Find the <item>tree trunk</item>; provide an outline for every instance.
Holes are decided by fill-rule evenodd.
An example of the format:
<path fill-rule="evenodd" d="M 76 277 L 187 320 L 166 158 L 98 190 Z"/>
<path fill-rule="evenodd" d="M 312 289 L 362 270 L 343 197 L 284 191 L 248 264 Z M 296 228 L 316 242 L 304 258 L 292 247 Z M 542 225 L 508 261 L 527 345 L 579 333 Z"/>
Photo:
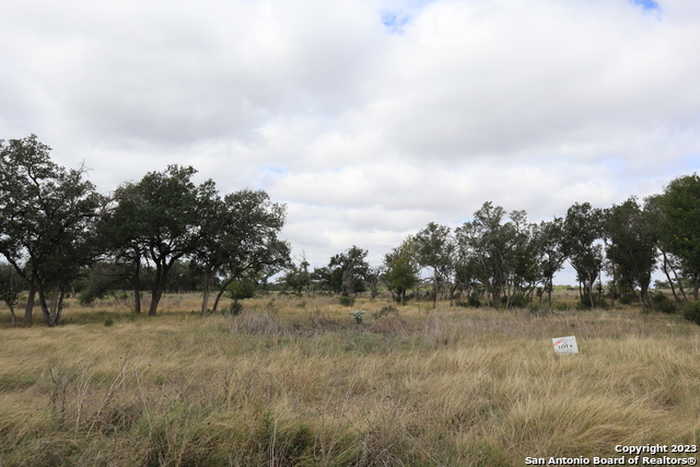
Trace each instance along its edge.
<path fill-rule="evenodd" d="M 139 314 L 141 313 L 141 291 L 139 287 L 140 286 L 135 285 L 134 288 L 133 294 L 134 298 L 134 313 Z"/>
<path fill-rule="evenodd" d="M 36 293 L 36 286 L 33 281 L 30 285 L 30 289 L 26 305 L 25 307 L 24 320 L 25 325 L 30 326 L 33 324 L 33 311 Z"/>
<path fill-rule="evenodd" d="M 50 310 L 47 302 L 47 298 L 42 286 L 38 286 L 38 292 L 40 304 L 45 321 L 50 328 L 53 324 L 51 317 Z"/>
<path fill-rule="evenodd" d="M 157 309 L 164 290 L 166 285 L 166 280 L 168 268 L 161 265 L 156 265 L 156 276 L 153 288 L 151 294 L 151 301 L 148 314 L 150 316 L 155 316 L 157 313 Z"/>
<path fill-rule="evenodd" d="M 233 279 L 228 279 L 230 280 L 225 281 L 220 288 L 216 296 L 214 304 L 213 303 L 212 313 L 216 313 L 221 298 L 223 294 L 231 283 L 233 282 Z"/>
<path fill-rule="evenodd" d="M 16 315 L 14 310 L 14 306 L 12 304 L 8 304 L 9 309 L 10 311 L 11 319 L 11 323 L 13 327 L 15 327 L 17 323 L 17 320 Z"/>
<path fill-rule="evenodd" d="M 203 298 L 201 308 L 201 314 L 204 315 L 208 310 L 209 293 L 210 273 L 207 269 L 204 274 L 203 294 Z"/>
<path fill-rule="evenodd" d="M 141 311 L 141 300 L 142 296 L 141 291 L 140 275 L 141 263 L 139 257 L 135 262 L 135 270 L 133 283 L 134 307 L 134 312 L 140 315 Z"/>
<path fill-rule="evenodd" d="M 162 291 L 159 285 L 155 285 L 151 293 L 151 302 L 149 307 L 148 316 L 156 316 L 157 312 L 158 305 L 162 295 Z"/>
<path fill-rule="evenodd" d="M 437 279 L 434 275 L 434 279 L 433 284 L 434 285 L 433 290 L 433 308 L 436 308 L 437 302 L 438 287 L 437 283 Z"/>
<path fill-rule="evenodd" d="M 63 302 L 65 294 L 63 290 L 60 290 L 54 302 L 53 308 L 51 312 L 51 317 L 54 327 L 60 324 L 62 316 Z"/>
<path fill-rule="evenodd" d="M 673 296 L 677 303 L 680 303 L 681 301 L 675 289 L 674 282 L 669 273 L 668 268 L 668 260 L 665 251 L 661 250 L 662 256 L 663 258 L 662 269 L 667 279 L 672 291 Z"/>

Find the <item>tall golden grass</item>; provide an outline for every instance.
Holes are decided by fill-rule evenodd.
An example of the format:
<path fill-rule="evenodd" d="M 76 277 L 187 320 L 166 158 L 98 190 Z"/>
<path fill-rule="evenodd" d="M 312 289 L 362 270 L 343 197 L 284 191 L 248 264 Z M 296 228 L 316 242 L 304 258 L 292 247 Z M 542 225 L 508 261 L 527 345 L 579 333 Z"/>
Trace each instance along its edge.
<path fill-rule="evenodd" d="M 434 310 L 427 304 L 413 304 L 379 313 L 389 302 L 360 300 L 351 308 L 341 307 L 333 297 L 289 298 L 268 296 L 246 301 L 241 316 L 198 316 L 197 295 L 166 296 L 163 313 L 156 318 L 135 317 L 117 303 L 103 302 L 88 310 L 71 304 L 64 327 L 0 328 L 0 465 L 233 466 L 267 465 L 346 466 L 405 465 L 522 466 L 525 456 L 615 456 L 615 444 L 700 444 L 700 327 L 673 316 L 640 313 L 632 309 L 605 311 L 571 311 L 536 317 L 525 311 L 456 308 L 444 303 Z M 564 357 L 554 356 L 550 338 L 574 334 L 582 353 Z M 367 310 L 360 325 L 349 315 L 352 309 Z"/>

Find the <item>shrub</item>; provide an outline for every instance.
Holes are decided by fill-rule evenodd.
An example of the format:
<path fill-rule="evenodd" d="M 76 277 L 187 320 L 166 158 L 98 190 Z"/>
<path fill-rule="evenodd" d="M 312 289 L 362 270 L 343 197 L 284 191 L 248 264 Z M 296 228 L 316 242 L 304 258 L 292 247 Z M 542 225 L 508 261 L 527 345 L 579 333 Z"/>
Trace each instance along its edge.
<path fill-rule="evenodd" d="M 357 324 L 362 324 L 364 317 L 365 311 L 361 310 L 356 310 L 352 312 L 351 313 L 351 314 Z"/>
<path fill-rule="evenodd" d="M 235 301 L 254 297 L 256 288 L 256 285 L 254 281 L 246 279 L 238 281 L 235 281 L 230 284 L 227 289 L 227 295 Z"/>
<path fill-rule="evenodd" d="M 504 304 L 508 303 L 511 308 L 525 308 L 529 305 L 529 301 L 527 297 L 523 295 L 515 295 L 510 297 L 510 302 L 507 297 L 503 297 Z"/>
<path fill-rule="evenodd" d="M 470 307 L 475 307 L 477 308 L 481 306 L 481 302 L 480 297 L 478 293 L 473 293 L 469 295 L 468 300 L 467 302 Z"/>
<path fill-rule="evenodd" d="M 654 311 L 665 313 L 673 313 L 677 311 L 677 308 L 675 303 L 665 295 L 659 291 L 651 294 L 651 306 Z"/>
<path fill-rule="evenodd" d="M 104 325 L 105 327 L 109 327 L 114 325 L 114 320 L 111 318 L 107 318 L 106 320 L 105 318 Z"/>
<path fill-rule="evenodd" d="M 625 293 L 619 297 L 619 303 L 623 305 L 631 305 L 637 303 L 638 303 L 638 298 L 636 294 L 632 293 Z"/>
<path fill-rule="evenodd" d="M 699 325 L 700 325 L 700 301 L 693 301 L 686 303 L 683 307 L 683 315 L 686 319 Z"/>
<path fill-rule="evenodd" d="M 354 297 L 350 296 L 342 295 L 344 296 L 340 296 L 339 301 L 340 304 L 344 306 L 350 306 L 354 305 L 355 300 Z"/>
<path fill-rule="evenodd" d="M 243 310 L 243 307 L 241 303 L 237 301 L 235 301 L 230 304 L 229 309 L 229 313 L 234 316 L 240 315 Z"/>

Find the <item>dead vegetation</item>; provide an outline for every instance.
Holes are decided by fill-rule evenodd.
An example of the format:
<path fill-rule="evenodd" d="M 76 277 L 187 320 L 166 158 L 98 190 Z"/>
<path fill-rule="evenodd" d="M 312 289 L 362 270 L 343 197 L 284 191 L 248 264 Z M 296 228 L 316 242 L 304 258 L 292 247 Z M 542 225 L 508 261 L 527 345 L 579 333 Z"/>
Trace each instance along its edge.
<path fill-rule="evenodd" d="M 195 296 L 164 297 L 166 313 L 156 318 L 134 318 L 115 312 L 114 325 L 107 327 L 91 317 L 101 309 L 70 308 L 71 324 L 55 328 L 1 328 L 3 346 L 0 350 L 0 463 L 4 465 L 277 465 L 464 465 L 499 466 L 522 465 L 524 456 L 613 455 L 614 444 L 698 443 L 700 435 L 700 328 L 676 317 L 625 310 L 565 312 L 539 317 L 524 310 L 510 312 L 417 304 L 381 312 L 388 302 L 359 300 L 353 309 L 366 310 L 364 321 L 358 325 L 347 308 L 325 298 L 298 298 L 268 297 L 247 301 L 240 316 L 198 316 Z M 549 338 L 575 334 L 583 353 L 563 359 L 553 355 Z"/>

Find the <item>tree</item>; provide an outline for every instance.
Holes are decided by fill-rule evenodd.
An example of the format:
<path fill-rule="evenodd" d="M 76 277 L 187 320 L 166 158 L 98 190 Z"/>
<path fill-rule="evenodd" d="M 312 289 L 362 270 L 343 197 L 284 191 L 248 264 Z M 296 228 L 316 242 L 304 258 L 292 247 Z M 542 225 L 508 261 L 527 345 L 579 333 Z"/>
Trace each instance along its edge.
<path fill-rule="evenodd" d="M 506 212 L 502 207 L 486 202 L 474 215 L 472 221 L 466 223 L 456 230 L 456 238 L 462 281 L 476 279 L 489 294 L 492 305 L 509 307 L 518 299 L 520 303 L 528 299 L 536 284 L 542 280 L 540 259 L 541 253 L 537 239 L 537 230 L 535 225 L 528 223 L 525 211 L 512 211 L 507 221 Z"/>
<path fill-rule="evenodd" d="M 600 275 L 603 264 L 603 251 L 602 246 L 599 242 L 603 236 L 603 214 L 601 210 L 592 208 L 589 202 L 576 203 L 569 208 L 564 223 L 564 252 L 569 259 L 573 268 L 576 272 L 579 283 L 579 293 L 581 304 L 587 307 L 595 307 L 595 299 L 593 293 L 593 285 Z"/>
<path fill-rule="evenodd" d="M 656 195 L 650 197 L 645 200 L 645 210 L 654 221 L 651 225 L 653 229 L 657 242 L 656 246 L 661 260 L 660 267 L 668 280 L 668 284 L 677 303 L 687 301 L 687 296 L 685 292 L 682 267 L 680 259 L 674 255 L 669 250 L 674 233 L 670 225 L 665 211 L 662 206 L 663 200 L 663 195 Z"/>
<path fill-rule="evenodd" d="M 355 246 L 353 246 L 344 252 L 339 253 L 331 257 L 327 268 L 314 271 L 321 275 L 321 279 L 325 282 L 324 286 L 334 292 L 347 296 L 366 290 L 366 284 L 370 271 L 370 267 L 366 260 L 368 251 Z"/>
<path fill-rule="evenodd" d="M 285 288 L 290 289 L 295 293 L 300 296 L 311 286 L 311 275 L 308 269 L 310 264 L 304 257 L 298 265 L 292 263 L 282 279 Z"/>
<path fill-rule="evenodd" d="M 211 266 L 222 278 L 212 311 L 216 312 L 221 297 L 231 282 L 248 278 L 256 281 L 265 280 L 288 266 L 290 262 L 290 249 L 288 244 L 277 237 L 285 222 L 286 209 L 284 205 L 271 202 L 268 194 L 263 191 L 242 190 L 226 196 L 223 201 L 225 206 L 223 215 L 226 220 L 225 227 L 211 251 Z"/>
<path fill-rule="evenodd" d="M 449 227 L 432 222 L 430 222 L 425 228 L 416 234 L 415 239 L 416 256 L 418 263 L 421 267 L 427 267 L 432 269 L 433 295 L 433 307 L 436 307 L 439 287 L 449 278 L 452 271 L 455 251 L 455 245 L 451 237 L 451 232 Z"/>
<path fill-rule="evenodd" d="M 24 320 L 31 325 L 34 296 L 38 292 L 41 307 L 47 324 L 53 326 L 60 323 L 63 306 L 63 299 L 71 284 L 81 273 L 84 266 L 90 264 L 98 254 L 96 238 L 95 221 L 104 202 L 104 198 L 97 193 L 93 184 L 83 178 L 84 169 L 69 170 L 52 162 L 49 156 L 50 148 L 33 135 L 26 138 L 0 142 L 0 252 L 22 278 L 29 284 L 30 290 Z"/>
<path fill-rule="evenodd" d="M 116 204 L 111 213 L 110 225 L 115 233 L 116 243 L 112 249 L 118 251 L 117 255 L 128 259 L 134 266 L 136 280 L 134 284 L 138 287 L 138 272 L 144 259 L 153 264 L 155 275 L 151 291 L 151 301 L 148 315 L 155 315 L 171 269 L 179 259 L 194 252 L 200 237 L 202 212 L 207 209 L 214 191 L 214 183 L 210 180 L 196 186 L 192 179 L 196 172 L 195 168 L 170 165 L 164 172 L 149 172 L 139 182 L 122 185 L 115 193 L 114 200 Z"/>
<path fill-rule="evenodd" d="M 694 174 L 675 179 L 667 186 L 663 194 L 658 200 L 659 207 L 663 215 L 664 229 L 661 233 L 660 240 L 666 250 L 677 258 L 684 275 L 692 287 L 694 300 L 698 300 L 700 287 L 700 176 Z"/>
<path fill-rule="evenodd" d="M 24 282 L 14 268 L 8 264 L 0 264 L 0 300 L 4 301 L 10 312 L 12 326 L 16 326 L 17 322 L 17 318 L 15 312 L 15 308 Z"/>
<path fill-rule="evenodd" d="M 657 241 L 653 225 L 653 220 L 647 211 L 643 209 L 633 197 L 619 205 L 614 205 L 605 212 L 605 235 L 609 242 L 606 249 L 606 256 L 614 266 L 616 279 L 625 289 L 635 292 L 638 287 L 640 302 L 644 308 L 648 307 L 648 291 L 652 273 L 655 268 L 656 258 L 656 245 Z"/>
<path fill-rule="evenodd" d="M 407 291 L 415 287 L 419 282 L 419 275 L 420 267 L 416 261 L 415 242 L 410 237 L 400 245 L 384 256 L 384 271 L 382 276 L 382 280 L 391 293 L 394 300 L 402 305 L 406 304 L 406 299 Z"/>
<path fill-rule="evenodd" d="M 544 221 L 540 223 L 537 232 L 537 239 L 538 249 L 540 253 L 540 264 L 543 287 L 544 291 L 547 295 L 548 306 L 551 307 L 552 302 L 553 282 L 554 275 L 561 269 L 567 258 L 564 249 L 564 244 L 565 236 L 564 232 L 563 219 L 559 218 L 555 218 L 551 221 Z"/>

